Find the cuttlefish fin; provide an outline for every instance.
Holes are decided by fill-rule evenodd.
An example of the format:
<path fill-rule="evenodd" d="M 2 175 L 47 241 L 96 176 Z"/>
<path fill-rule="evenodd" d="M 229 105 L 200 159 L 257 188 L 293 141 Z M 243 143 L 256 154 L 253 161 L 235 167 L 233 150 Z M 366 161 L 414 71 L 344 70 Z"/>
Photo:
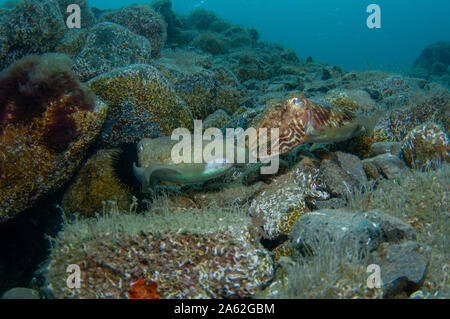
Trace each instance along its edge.
<path fill-rule="evenodd" d="M 379 122 L 385 115 L 385 111 L 380 110 L 370 115 L 361 115 L 357 116 L 356 121 L 359 124 L 364 128 L 365 133 L 371 136 L 376 126 Z"/>
<path fill-rule="evenodd" d="M 160 165 L 156 164 L 151 164 L 145 167 L 137 167 L 135 162 L 133 165 L 133 170 L 136 177 L 142 185 L 142 192 L 147 193 L 151 192 L 151 190 L 155 185 L 159 183 L 161 179 L 155 175 L 157 171 L 159 175 L 164 174 L 168 175 L 173 174 L 182 174 L 183 172 L 171 166 Z"/>

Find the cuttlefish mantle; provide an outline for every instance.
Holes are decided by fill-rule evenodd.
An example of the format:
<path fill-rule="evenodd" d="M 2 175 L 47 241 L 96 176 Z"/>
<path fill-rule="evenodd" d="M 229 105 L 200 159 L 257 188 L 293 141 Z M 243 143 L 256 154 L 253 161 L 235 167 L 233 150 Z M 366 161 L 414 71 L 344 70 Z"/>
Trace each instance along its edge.
<path fill-rule="evenodd" d="M 138 158 L 138 165 L 133 164 L 134 173 L 136 177 L 142 185 L 142 192 L 149 192 L 153 186 L 161 181 L 165 181 L 180 184 L 187 184 L 204 182 L 223 175 L 234 166 L 233 161 L 226 158 L 226 151 L 223 156 L 218 156 L 211 159 L 207 162 L 195 163 L 193 159 L 191 163 L 175 163 L 172 158 L 172 149 L 180 141 L 172 140 L 170 136 L 152 139 L 146 138 L 141 141 L 137 146 Z"/>

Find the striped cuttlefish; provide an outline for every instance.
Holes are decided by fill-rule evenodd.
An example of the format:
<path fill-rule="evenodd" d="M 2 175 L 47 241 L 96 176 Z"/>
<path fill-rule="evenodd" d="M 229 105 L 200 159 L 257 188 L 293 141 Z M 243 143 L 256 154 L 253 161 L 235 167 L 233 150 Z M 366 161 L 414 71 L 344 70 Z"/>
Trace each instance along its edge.
<path fill-rule="evenodd" d="M 267 146 L 267 150 L 268 158 L 285 154 L 299 146 L 305 143 L 332 143 L 344 141 L 365 132 L 371 132 L 376 124 L 376 117 L 357 116 L 351 112 L 344 109 L 340 109 L 324 103 L 309 99 L 302 93 L 292 93 L 288 98 L 283 101 L 277 101 L 269 103 L 263 113 L 255 119 L 252 126 L 258 130 L 265 127 L 268 131 L 272 128 L 279 128 L 279 138 L 270 140 Z M 248 146 L 253 156 L 257 156 L 259 144 L 252 144 Z M 266 160 L 260 156 L 259 160 Z"/>

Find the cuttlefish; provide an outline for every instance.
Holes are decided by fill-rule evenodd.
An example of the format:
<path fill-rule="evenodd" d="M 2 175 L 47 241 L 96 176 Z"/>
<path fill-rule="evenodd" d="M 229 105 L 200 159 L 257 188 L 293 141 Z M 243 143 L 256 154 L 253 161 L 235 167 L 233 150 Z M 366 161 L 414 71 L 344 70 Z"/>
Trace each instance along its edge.
<path fill-rule="evenodd" d="M 135 175 L 142 185 L 143 192 L 149 192 L 158 182 L 163 181 L 179 184 L 187 184 L 204 182 L 223 175 L 234 166 L 236 162 L 235 158 L 228 158 L 229 154 L 226 150 L 227 145 L 224 139 L 222 153 L 207 160 L 202 160 L 199 162 L 195 162 L 194 153 L 194 145 L 192 145 L 192 154 L 189 163 L 181 162 L 175 162 L 172 152 L 174 148 L 180 141 L 172 140 L 170 136 L 166 136 L 152 139 L 146 137 L 138 143 L 137 150 L 139 167 L 134 162 L 133 167 Z M 202 153 L 208 143 L 202 140 L 200 152 Z M 237 146 L 233 145 L 233 156 L 237 156 Z"/>
<path fill-rule="evenodd" d="M 335 108 L 329 105 L 309 99 L 303 94 L 296 93 L 288 96 L 285 100 L 269 103 L 264 112 L 253 121 L 251 126 L 258 131 L 264 127 L 269 131 L 274 128 L 279 128 L 278 138 L 266 139 L 266 152 L 262 153 L 258 151 L 261 147 L 257 141 L 249 141 L 246 151 L 254 158 L 264 162 L 269 158 L 282 155 L 305 143 L 330 143 L 343 141 L 358 135 L 365 131 L 372 131 L 375 123 L 372 118 L 357 116 L 347 110 Z M 160 181 L 166 181 L 181 184 L 204 182 L 223 175 L 235 165 L 236 161 L 221 156 L 199 163 L 174 163 L 172 156 L 172 149 L 179 142 L 169 136 L 152 139 L 143 139 L 138 145 L 138 165 L 133 165 L 134 173 L 137 179 L 141 182 L 144 192 L 148 192 L 156 184 Z M 267 154 L 264 158 L 261 154 Z"/>
<path fill-rule="evenodd" d="M 262 128 L 279 128 L 279 136 L 275 139 L 270 139 L 267 146 L 269 157 L 277 156 L 285 154 L 305 143 L 323 144 L 341 142 L 356 136 L 364 132 L 371 132 L 376 124 L 376 117 L 358 116 L 347 110 L 334 107 L 328 104 L 309 99 L 302 93 L 292 93 L 283 101 L 275 101 L 269 102 L 264 112 L 253 121 L 252 126 L 259 130 Z M 248 145 L 253 156 L 257 156 L 257 151 L 260 145 L 256 144 Z M 260 161 L 266 159 L 259 156 Z"/>

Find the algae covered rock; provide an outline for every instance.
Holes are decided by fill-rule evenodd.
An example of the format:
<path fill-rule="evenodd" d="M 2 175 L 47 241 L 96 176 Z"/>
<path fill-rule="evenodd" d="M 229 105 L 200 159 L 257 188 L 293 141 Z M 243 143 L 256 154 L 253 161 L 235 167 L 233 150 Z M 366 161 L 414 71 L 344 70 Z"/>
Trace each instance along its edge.
<path fill-rule="evenodd" d="M 108 148 L 114 147 L 125 142 L 132 143 L 140 141 L 144 137 L 170 136 L 175 128 L 192 128 L 193 120 L 190 110 L 178 96 L 164 76 L 153 66 L 142 64 L 138 64 L 127 67 L 116 69 L 108 73 L 103 74 L 89 81 L 88 86 L 103 100 L 110 106 L 106 122 L 100 136 L 100 144 Z"/>
<path fill-rule="evenodd" d="M 385 116 L 378 122 L 374 129 L 373 140 L 379 142 L 379 141 L 390 142 L 402 142 L 411 131 L 416 127 L 426 123 L 432 118 L 435 124 L 441 125 L 446 129 L 448 129 L 449 121 L 445 121 L 448 117 L 449 104 L 448 100 L 449 94 L 447 90 L 438 90 L 438 92 L 425 100 L 425 102 L 418 105 L 411 106 L 406 108 L 397 109 L 387 112 Z"/>
<path fill-rule="evenodd" d="M 208 11 L 205 9 L 194 9 L 190 14 L 187 18 L 187 19 L 186 23 L 190 26 L 196 28 L 200 30 L 206 30 L 210 27 L 212 23 L 219 21 L 219 18 L 212 12 Z"/>
<path fill-rule="evenodd" d="M 169 298 L 202 298 L 251 297 L 273 278 L 273 262 L 266 250 L 248 240 L 250 219 L 241 212 L 211 210 L 205 211 L 194 210 L 177 213 L 171 212 L 162 216 L 146 213 L 142 215 L 124 214 L 99 217 L 95 220 L 87 221 L 78 221 L 67 225 L 54 242 L 46 278 L 49 287 L 56 298 L 133 298 L 134 287 L 138 281 L 145 281 L 154 288 L 154 297 Z M 66 268 L 69 263 L 80 266 L 82 279 L 80 288 L 70 289 L 66 283 L 67 277 Z"/>
<path fill-rule="evenodd" d="M 304 214 L 310 211 L 308 204 L 318 200 L 325 200 L 329 198 L 329 194 L 324 190 L 325 186 L 320 175 L 318 170 L 306 167 L 300 167 L 292 171 L 280 176 L 272 183 L 261 189 L 258 195 L 252 201 L 249 209 L 249 213 L 256 223 L 260 224 L 262 231 L 260 235 L 265 239 L 275 239 L 280 236 L 286 236 L 290 231 L 296 220 Z"/>
<path fill-rule="evenodd" d="M 87 148 L 99 133 L 106 114 L 106 105 L 98 100 L 96 108 L 92 111 L 78 111 L 72 115 L 75 123 L 76 137 L 70 142 L 65 150 L 61 152 L 57 152 L 43 140 L 45 122 L 50 113 L 46 113 L 28 125 L 9 125 L 0 136 L 0 153 L 3 159 L 0 165 L 0 170 L 2 174 L 0 184 L 1 193 L 0 208 L 0 222 L 30 207 L 40 198 L 55 191 L 67 182 L 82 162 Z"/>
<path fill-rule="evenodd" d="M 166 23 L 162 17 L 148 6 L 144 5 L 140 6 L 134 6 L 126 7 L 106 13 L 101 17 L 101 21 L 112 22 L 123 26 L 133 32 L 147 38 L 151 46 L 151 57 L 156 58 L 160 57 L 162 49 L 163 48 L 167 38 Z"/>
<path fill-rule="evenodd" d="M 243 94 L 241 89 L 237 80 L 220 67 L 207 68 L 202 65 L 209 63 L 208 58 L 202 55 L 187 51 L 179 50 L 171 53 L 167 52 L 167 56 L 154 63 L 154 64 L 169 81 L 176 92 L 192 111 L 194 118 L 203 120 L 212 113 L 219 109 L 225 110 L 231 114 L 240 106 Z"/>
<path fill-rule="evenodd" d="M 224 54 L 228 52 L 231 46 L 231 41 L 223 35 L 217 33 L 209 32 L 203 32 L 191 42 L 191 45 L 201 50 L 206 53 L 209 53 L 213 55 L 217 55 Z"/>
<path fill-rule="evenodd" d="M 114 201 L 118 208 L 126 211 L 130 206 L 132 197 L 130 188 L 122 183 L 116 174 L 114 168 L 114 161 L 118 156 L 118 150 L 111 149 L 109 150 L 102 150 L 98 151 L 85 162 L 75 177 L 71 185 L 64 195 L 62 202 L 62 207 L 66 215 L 69 216 L 76 213 L 85 217 L 93 217 L 96 213 L 100 214 L 108 201 Z"/>
<path fill-rule="evenodd" d="M 28 0 L 21 1 L 0 18 L 0 69 L 4 68 L 11 63 L 29 54 L 38 54 L 52 51 L 63 35 L 66 28 L 65 22 L 57 1 L 55 0 Z"/>
<path fill-rule="evenodd" d="M 85 44 L 88 33 L 87 29 L 71 29 L 65 33 L 56 46 L 55 51 L 59 53 L 65 54 L 74 59 L 78 56 L 83 49 Z"/>
<path fill-rule="evenodd" d="M 131 64 L 146 63 L 150 62 L 152 46 L 146 38 L 130 31 L 126 28 L 118 24 L 107 22 L 103 22 L 92 27 L 85 41 L 83 49 L 76 58 L 75 63 L 75 69 L 83 81 L 88 80 L 100 74 L 111 71 L 114 68 L 127 66 Z"/>
<path fill-rule="evenodd" d="M 180 34 L 180 30 L 182 26 L 181 22 L 177 15 L 173 12 L 172 7 L 172 0 L 156 0 L 151 3 L 151 7 L 163 17 L 167 25 L 167 43 L 174 43 Z"/>
<path fill-rule="evenodd" d="M 83 160 L 87 149 L 97 136 L 103 124 L 107 107 L 103 102 L 97 101 L 90 90 L 80 84 L 71 70 L 72 63 L 67 57 L 57 54 L 48 54 L 41 56 L 29 56 L 18 61 L 0 75 L 0 125 L 2 129 L 0 136 L 0 152 L 2 159 L 0 163 L 0 222 L 32 206 L 40 199 L 58 189 L 70 179 Z"/>
<path fill-rule="evenodd" d="M 426 165 L 426 166 L 435 165 L 438 163 L 445 161 L 450 161 L 450 149 L 448 137 L 444 130 L 439 126 L 435 124 L 425 124 L 416 127 L 408 134 L 403 143 L 402 148 L 402 152 L 405 160 L 410 167 L 418 166 L 419 167 Z"/>
<path fill-rule="evenodd" d="M 414 63 L 413 68 L 423 68 L 432 73 L 433 67 L 436 63 L 440 63 L 446 67 L 450 65 L 450 41 L 441 41 L 436 43 L 435 43 L 428 46 L 424 49 L 418 59 Z"/>
<path fill-rule="evenodd" d="M 207 117 L 203 123 L 203 127 L 204 129 L 211 128 L 221 128 L 225 126 L 231 119 L 231 117 L 224 111 L 220 109 Z"/>

